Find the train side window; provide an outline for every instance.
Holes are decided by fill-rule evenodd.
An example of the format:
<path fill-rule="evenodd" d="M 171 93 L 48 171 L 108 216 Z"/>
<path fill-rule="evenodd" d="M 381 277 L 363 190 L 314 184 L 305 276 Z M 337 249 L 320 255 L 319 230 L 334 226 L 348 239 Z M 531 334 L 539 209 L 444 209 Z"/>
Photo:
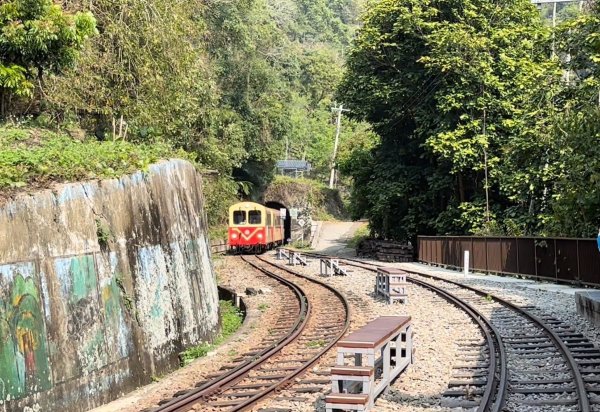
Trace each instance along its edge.
<path fill-rule="evenodd" d="M 249 211 L 248 215 L 249 217 L 249 224 L 261 224 L 261 213 L 262 212 L 254 210 L 256 211 Z"/>
<path fill-rule="evenodd" d="M 247 223 L 246 222 L 246 212 L 244 211 L 234 211 L 233 214 L 233 220 L 235 225 L 239 225 Z"/>
<path fill-rule="evenodd" d="M 267 226 L 272 226 L 272 213 L 268 212 L 267 213 Z"/>

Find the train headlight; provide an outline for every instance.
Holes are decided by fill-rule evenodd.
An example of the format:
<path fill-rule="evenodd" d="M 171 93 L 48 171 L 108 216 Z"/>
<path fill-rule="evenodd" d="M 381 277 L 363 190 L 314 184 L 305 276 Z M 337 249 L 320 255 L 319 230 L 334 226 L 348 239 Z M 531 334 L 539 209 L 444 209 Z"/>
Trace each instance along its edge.
<path fill-rule="evenodd" d="M 258 233 L 257 236 L 258 239 L 262 239 L 263 238 L 263 234 L 262 233 Z"/>
<path fill-rule="evenodd" d="M 238 237 L 237 233 L 232 233 L 231 236 L 232 239 L 237 239 Z"/>

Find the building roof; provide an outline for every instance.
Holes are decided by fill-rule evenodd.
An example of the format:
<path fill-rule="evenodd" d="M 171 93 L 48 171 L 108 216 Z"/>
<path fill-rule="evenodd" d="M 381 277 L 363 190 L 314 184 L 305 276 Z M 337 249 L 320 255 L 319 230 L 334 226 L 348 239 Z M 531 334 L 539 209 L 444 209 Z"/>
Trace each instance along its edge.
<path fill-rule="evenodd" d="M 281 161 L 277 161 L 276 167 L 279 169 L 290 169 L 303 170 L 307 171 L 311 170 L 311 165 L 309 162 L 302 160 L 279 160 Z"/>

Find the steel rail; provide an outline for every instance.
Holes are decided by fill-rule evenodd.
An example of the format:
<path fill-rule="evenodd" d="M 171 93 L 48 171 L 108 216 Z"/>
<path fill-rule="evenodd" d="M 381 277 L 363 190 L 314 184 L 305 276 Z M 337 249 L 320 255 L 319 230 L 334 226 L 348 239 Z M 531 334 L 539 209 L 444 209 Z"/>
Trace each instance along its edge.
<path fill-rule="evenodd" d="M 490 294 L 479 289 L 450 280 L 445 279 L 434 275 L 417 273 L 406 270 L 410 273 L 414 273 L 418 275 L 445 282 L 464 288 L 484 297 L 488 297 L 497 302 L 524 316 L 543 329 L 555 344 L 567 361 L 567 363 L 573 375 L 578 398 L 578 402 L 581 412 L 590 412 L 590 407 L 589 399 L 587 395 L 587 390 L 577 363 L 566 345 L 554 330 L 553 330 L 542 320 L 533 314 L 522 308 L 500 297 Z"/>
<path fill-rule="evenodd" d="M 455 306 L 459 308 L 469 315 L 477 324 L 484 336 L 490 353 L 490 368 L 487 375 L 487 384 L 479 406 L 476 412 L 500 412 L 503 408 L 505 403 L 508 386 L 507 365 L 507 358 L 506 351 L 501 338 L 501 335 L 495 326 L 478 310 L 462 299 L 441 288 L 421 280 L 411 278 L 407 278 L 407 280 L 420 286 L 429 289 L 433 291 Z M 355 264 L 353 259 L 340 258 L 340 260 L 350 262 L 350 266 L 356 266 L 371 271 L 377 271 L 378 266 L 365 264 Z M 315 253 L 304 253 L 309 256 L 330 257 L 330 256 Z M 496 349 L 499 353 L 496 357 Z"/>
<path fill-rule="evenodd" d="M 193 406 L 211 395 L 233 386 L 247 375 L 250 371 L 281 351 L 284 347 L 298 338 L 306 326 L 310 317 L 312 306 L 303 290 L 292 282 L 249 261 L 245 257 L 241 257 L 246 263 L 269 276 L 278 280 L 290 287 L 295 291 L 299 292 L 301 307 L 299 318 L 291 329 L 293 333 L 281 339 L 276 346 L 264 350 L 258 359 L 245 363 L 226 373 L 220 377 L 154 410 L 157 412 L 182 412 L 190 410 Z M 243 411 L 262 400 L 273 392 L 287 385 L 317 362 L 321 356 L 329 350 L 348 330 L 350 319 L 350 307 L 345 297 L 338 291 L 324 283 L 270 262 L 256 256 L 256 258 L 277 268 L 325 287 L 339 297 L 345 307 L 346 315 L 344 327 L 332 341 L 304 364 L 288 374 L 285 378 L 267 388 L 260 393 L 233 407 L 229 411 Z M 298 325 L 301 320 L 302 324 Z"/>
<path fill-rule="evenodd" d="M 157 412 L 184 412 L 190 410 L 193 406 L 202 400 L 218 391 L 226 389 L 245 377 L 248 372 L 266 361 L 271 357 L 282 350 L 288 344 L 297 338 L 307 324 L 309 318 L 311 307 L 306 294 L 300 287 L 280 276 L 270 273 L 262 272 L 274 278 L 292 289 L 299 301 L 300 306 L 298 317 L 290 329 L 290 333 L 286 336 L 282 337 L 277 343 L 261 352 L 256 359 L 248 361 L 231 370 L 182 396 L 176 398 L 171 401 L 160 406 L 153 411 Z M 245 262 L 254 267 L 250 262 Z"/>
<path fill-rule="evenodd" d="M 254 256 L 259 260 L 265 263 L 296 276 L 317 284 L 331 291 L 340 299 L 344 306 L 346 314 L 344 325 L 342 329 L 328 344 L 309 360 L 292 372 L 279 382 L 267 388 L 259 394 L 236 406 L 230 410 L 231 412 L 238 411 L 242 411 L 250 407 L 263 399 L 275 391 L 286 386 L 296 378 L 304 373 L 311 367 L 330 349 L 345 335 L 349 327 L 350 321 L 350 307 L 347 300 L 344 295 L 331 286 L 323 282 L 304 275 L 280 265 L 270 262 L 259 256 Z M 261 268 L 261 271 L 266 270 Z"/>
<path fill-rule="evenodd" d="M 485 337 L 490 353 L 490 369 L 487 376 L 488 383 L 482 397 L 482 401 L 476 412 L 484 412 L 488 411 L 499 412 L 503 409 L 505 401 L 508 385 L 507 370 L 507 355 L 499 332 L 481 312 L 466 302 L 441 288 L 426 282 L 416 279 L 406 279 L 422 287 L 432 290 L 454 305 L 458 307 L 468 314 L 478 325 Z M 496 357 L 496 350 L 500 353 Z M 500 373 L 498 377 L 497 372 L 499 368 Z"/>
<path fill-rule="evenodd" d="M 522 308 L 506 300 L 478 289 L 471 286 L 430 274 L 424 274 L 404 269 L 406 272 L 440 281 L 446 282 L 471 291 L 480 296 L 487 297 L 519 313 L 530 320 L 544 330 L 565 358 L 573 376 L 578 399 L 578 404 L 581 412 L 589 412 L 591 409 L 586 387 L 577 363 L 566 345 L 558 335 L 544 322 L 536 316 Z M 347 258 L 340 258 L 340 260 L 346 261 L 349 265 L 362 268 L 368 270 L 374 271 L 379 267 L 386 267 L 383 265 L 376 265 L 365 263 L 357 259 Z M 330 256 L 317 253 L 306 253 L 304 254 L 322 257 L 330 257 Z M 406 278 L 410 281 L 415 279 Z"/>

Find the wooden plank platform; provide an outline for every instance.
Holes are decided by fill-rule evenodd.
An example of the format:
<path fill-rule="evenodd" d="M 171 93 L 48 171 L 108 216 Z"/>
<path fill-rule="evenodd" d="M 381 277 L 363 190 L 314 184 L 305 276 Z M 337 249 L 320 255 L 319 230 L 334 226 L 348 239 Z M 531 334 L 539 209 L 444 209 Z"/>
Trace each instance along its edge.
<path fill-rule="evenodd" d="M 378 346 L 387 339 L 402 329 L 405 325 L 409 324 L 411 320 L 411 316 L 382 316 L 356 331 L 347 336 L 338 342 L 338 347 L 355 348 L 374 348 Z"/>

